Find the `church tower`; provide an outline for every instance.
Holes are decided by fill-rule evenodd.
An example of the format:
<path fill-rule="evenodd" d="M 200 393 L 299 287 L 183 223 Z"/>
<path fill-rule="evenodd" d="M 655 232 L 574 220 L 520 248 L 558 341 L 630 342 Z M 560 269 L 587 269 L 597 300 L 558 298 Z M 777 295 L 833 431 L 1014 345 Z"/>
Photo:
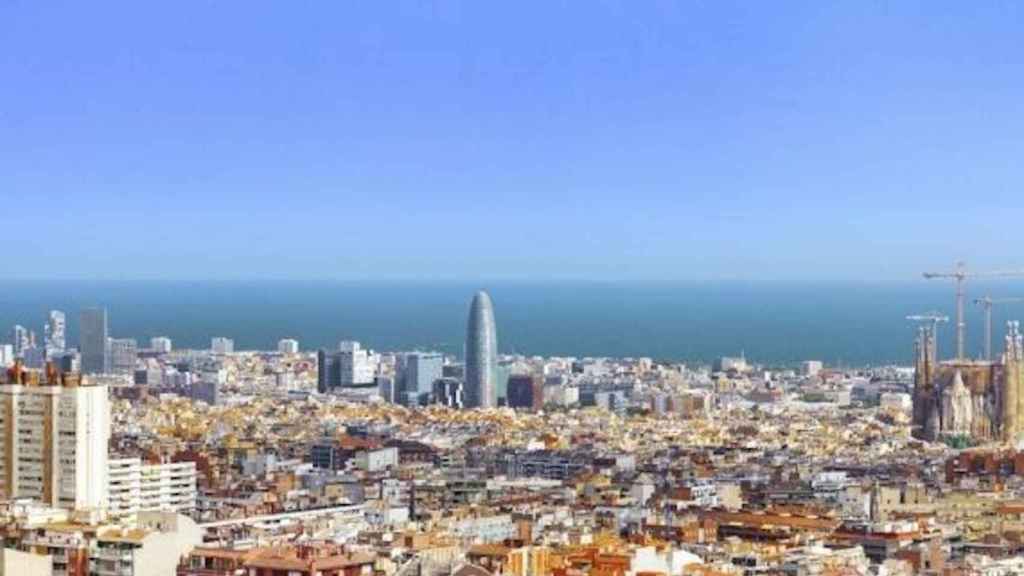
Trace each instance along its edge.
<path fill-rule="evenodd" d="M 1024 404 L 1024 396 L 1021 389 L 1022 380 L 1021 375 L 1022 357 L 1024 350 L 1018 322 L 1014 321 L 1008 323 L 1008 328 L 1005 340 L 1005 349 L 1003 361 L 1003 441 L 1015 445 L 1021 432 L 1021 415 Z"/>

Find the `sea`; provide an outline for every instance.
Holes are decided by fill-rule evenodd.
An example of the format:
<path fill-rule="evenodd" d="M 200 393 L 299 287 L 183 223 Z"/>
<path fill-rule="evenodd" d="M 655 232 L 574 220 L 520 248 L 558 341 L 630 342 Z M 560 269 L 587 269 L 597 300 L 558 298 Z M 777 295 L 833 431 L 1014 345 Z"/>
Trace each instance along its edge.
<path fill-rule="evenodd" d="M 280 338 L 297 338 L 303 349 L 334 348 L 340 340 L 356 340 L 379 351 L 434 350 L 461 357 L 469 305 L 475 290 L 487 289 L 494 303 L 500 352 L 531 355 L 637 357 L 701 364 L 720 356 L 744 356 L 750 361 L 780 368 L 811 359 L 846 367 L 911 363 L 915 328 L 906 315 L 935 311 L 950 315 L 951 322 L 939 328 L 940 348 L 947 357 L 953 348 L 954 289 L 950 282 L 858 283 L 826 282 L 694 282 L 482 281 L 478 282 L 362 281 L 76 281 L 0 280 L 0 328 L 4 334 L 16 323 L 37 331 L 40 338 L 48 309 L 67 312 L 69 345 L 77 345 L 78 311 L 85 306 L 106 306 L 112 337 L 137 339 L 144 348 L 152 336 L 169 336 L 177 348 L 209 348 L 211 336 L 233 337 L 237 350 L 272 350 Z M 980 354 L 983 342 L 981 309 L 968 302 L 968 353 Z M 1024 282 L 970 286 L 973 295 L 1024 295 Z M 1006 319 L 1024 317 L 1024 304 L 998 307 L 994 315 L 998 350 Z"/>

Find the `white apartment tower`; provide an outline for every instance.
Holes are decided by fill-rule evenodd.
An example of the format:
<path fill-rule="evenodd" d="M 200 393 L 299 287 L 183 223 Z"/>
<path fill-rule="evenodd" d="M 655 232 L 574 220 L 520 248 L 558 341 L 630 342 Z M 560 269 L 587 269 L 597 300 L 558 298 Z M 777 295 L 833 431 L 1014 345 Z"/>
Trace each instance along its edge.
<path fill-rule="evenodd" d="M 47 358 L 51 358 L 65 351 L 66 347 L 66 316 L 62 311 L 56 310 L 50 310 L 48 316 L 47 323 L 44 328 L 44 345 Z"/>
<path fill-rule="evenodd" d="M 219 354 L 221 355 L 234 353 L 234 342 L 232 339 L 224 337 L 215 337 L 211 339 L 211 351 L 215 354 Z"/>
<path fill-rule="evenodd" d="M 16 325 L 11 329 L 10 336 L 10 341 L 13 347 L 14 355 L 17 357 L 24 357 L 25 353 L 31 346 L 31 338 L 29 330 L 20 325 Z"/>
<path fill-rule="evenodd" d="M 50 365 L 45 374 L 24 370 L 19 363 L 8 371 L 7 377 L 0 389 L 0 499 L 29 498 L 51 506 L 73 510 L 98 510 L 107 508 L 108 448 L 110 433 L 110 413 L 107 385 L 88 385 L 75 373 L 60 374 Z"/>
<path fill-rule="evenodd" d="M 297 354 L 299 351 L 299 344 L 297 340 L 293 339 L 281 339 L 278 343 L 278 351 L 279 353 L 288 355 L 293 354 Z"/>
<path fill-rule="evenodd" d="M 150 339 L 150 348 L 155 352 L 161 354 L 169 354 L 172 350 L 172 342 L 170 338 L 164 337 L 155 337 Z"/>

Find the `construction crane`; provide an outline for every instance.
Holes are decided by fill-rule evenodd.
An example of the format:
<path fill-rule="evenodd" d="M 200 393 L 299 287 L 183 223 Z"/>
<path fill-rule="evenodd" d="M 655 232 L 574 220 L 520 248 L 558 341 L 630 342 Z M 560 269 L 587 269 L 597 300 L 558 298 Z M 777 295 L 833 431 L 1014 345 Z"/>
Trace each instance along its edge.
<path fill-rule="evenodd" d="M 984 342 L 985 348 L 985 357 L 987 361 L 992 361 L 992 313 L 993 305 L 1024 302 L 1024 298 L 1020 297 L 1000 298 L 993 298 L 989 296 L 984 296 L 986 297 L 974 299 L 974 304 L 983 306 L 985 315 L 985 338 Z"/>
<path fill-rule="evenodd" d="M 961 261 L 956 263 L 954 270 L 946 272 L 926 272 L 922 275 L 925 279 L 950 278 L 955 281 L 956 291 L 956 348 L 958 360 L 964 360 L 965 326 L 964 311 L 965 297 L 964 284 L 967 278 L 988 277 L 1011 277 L 1024 276 L 1024 270 L 1019 270 L 984 272 L 967 272 L 965 263 Z"/>
<path fill-rule="evenodd" d="M 906 320 L 916 322 L 923 324 L 930 324 L 931 335 L 936 361 L 938 360 L 938 343 L 937 328 L 939 323 L 945 323 L 949 321 L 948 316 L 942 315 L 936 312 L 929 312 L 924 314 L 912 315 L 906 316 Z"/>

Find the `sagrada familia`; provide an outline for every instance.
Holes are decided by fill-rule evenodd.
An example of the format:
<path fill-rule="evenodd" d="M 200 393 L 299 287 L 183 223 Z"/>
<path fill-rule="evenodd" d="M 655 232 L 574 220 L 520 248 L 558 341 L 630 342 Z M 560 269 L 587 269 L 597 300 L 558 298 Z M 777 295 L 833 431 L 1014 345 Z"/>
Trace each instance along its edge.
<path fill-rule="evenodd" d="M 1015 445 L 1024 438 L 1024 350 L 1024 346 L 1017 322 L 1010 322 L 1005 340 L 1005 348 L 999 360 L 987 361 L 959 359 L 938 362 L 933 330 L 921 328 L 915 346 L 915 369 L 913 399 L 913 430 L 917 437 L 932 441 L 948 437 L 965 437 L 980 443 L 1000 442 Z"/>

